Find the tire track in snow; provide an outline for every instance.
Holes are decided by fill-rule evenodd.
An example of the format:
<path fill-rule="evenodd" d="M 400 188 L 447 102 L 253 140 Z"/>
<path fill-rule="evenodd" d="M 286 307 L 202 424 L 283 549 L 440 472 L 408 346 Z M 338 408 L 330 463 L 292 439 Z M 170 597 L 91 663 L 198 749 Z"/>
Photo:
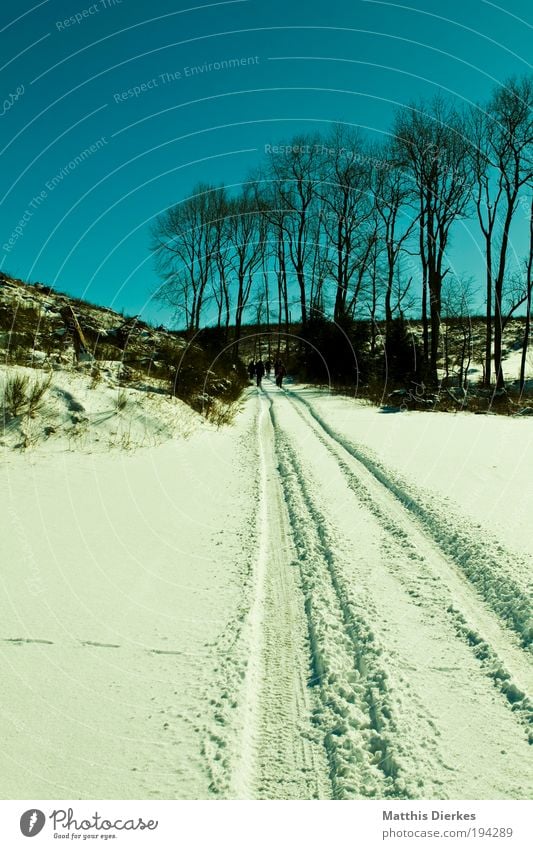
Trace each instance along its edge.
<path fill-rule="evenodd" d="M 319 705 L 315 714 L 315 722 L 322 736 L 329 763 L 330 776 L 335 798 L 408 798 L 410 794 L 403 779 L 395 746 L 395 726 L 392 703 L 388 693 L 386 672 L 379 663 L 379 653 L 366 617 L 349 597 L 337 566 L 333 543 L 327 521 L 319 509 L 302 472 L 296 455 L 276 420 L 272 406 L 271 414 L 275 434 L 278 465 L 298 555 L 295 565 L 299 568 L 304 595 L 311 654 L 312 675 L 309 684 L 320 692 Z"/>
<path fill-rule="evenodd" d="M 356 461 L 420 523 L 426 535 L 430 537 L 446 557 L 450 557 L 472 584 L 480 595 L 520 638 L 525 648 L 533 645 L 533 618 L 531 608 L 531 600 L 527 593 L 527 588 L 522 586 L 503 564 L 512 560 L 524 560 L 517 555 L 508 553 L 501 544 L 496 544 L 496 556 L 489 550 L 486 543 L 478 539 L 475 531 L 470 527 L 466 533 L 455 526 L 453 531 L 428 504 L 424 504 L 409 492 L 409 487 L 359 447 L 337 433 L 307 401 L 294 392 L 288 392 L 288 396 L 304 407 L 309 415 L 327 436 Z M 524 575 L 528 573 L 527 563 L 523 562 Z M 466 526 L 466 521 L 461 517 L 462 524 Z"/>
<path fill-rule="evenodd" d="M 218 681 L 211 691 L 215 723 L 208 734 L 206 754 L 216 796 L 255 798 L 373 798 L 522 798 L 525 790 L 518 765 L 526 754 L 518 741 L 512 715 L 490 703 L 490 685 L 475 667 L 492 663 L 470 625 L 442 607 L 442 592 L 433 592 L 433 578 L 413 547 L 407 545 L 414 529 L 434 557 L 436 549 L 408 512 L 358 462 L 332 441 L 310 417 L 280 394 L 267 416 L 267 397 L 261 396 L 245 464 L 254 475 L 260 528 L 245 541 L 242 604 L 216 648 L 221 657 Z M 355 536 L 344 520 L 338 525 L 324 505 L 320 483 L 312 477 L 316 467 L 336 474 L 336 485 L 358 527 Z M 423 646 L 410 648 L 409 635 L 419 633 Z M 377 505 L 392 524 L 388 529 L 372 507 Z M 478 595 L 470 588 L 475 614 L 480 606 Z M 394 525 L 398 511 L 408 519 Z M 257 550 L 265 567 L 258 572 Z M 469 583 L 457 573 L 462 590 Z M 415 565 L 411 582 L 406 566 Z M 465 631 L 457 641 L 452 629 Z M 443 558 L 448 573 L 454 568 Z M 290 409 L 289 427 L 283 427 Z"/>
<path fill-rule="evenodd" d="M 515 714 L 499 699 L 468 640 L 457 639 L 456 625 L 442 601 L 448 590 L 445 580 L 424 567 L 424 558 L 413 557 L 420 542 L 427 557 L 436 558 L 441 568 L 455 577 L 462 601 L 466 591 L 472 598 L 472 609 L 486 619 L 520 663 L 527 659 L 511 632 L 502 627 L 459 572 L 418 529 L 412 517 L 351 457 L 349 468 L 358 485 L 350 487 L 340 457 L 282 393 L 275 393 L 274 407 L 280 467 L 287 480 L 286 495 L 293 525 L 304 541 L 299 550 L 299 567 L 305 570 L 304 579 L 319 601 L 309 611 L 311 642 L 318 645 L 318 674 L 324 683 L 327 708 L 335 708 L 337 687 L 352 698 L 349 706 L 341 703 L 348 721 L 335 728 L 334 774 L 340 777 L 337 796 L 373 796 L 367 761 L 362 753 L 368 728 L 361 716 L 354 741 L 351 721 L 362 702 L 359 677 L 348 679 L 358 649 L 364 648 L 369 676 L 382 671 L 386 685 L 382 700 L 387 721 L 386 741 L 398 767 L 393 788 L 387 792 L 400 798 L 526 798 L 531 791 L 521 765 L 530 753 Z M 334 599 L 319 597 L 327 583 L 323 578 L 327 563 L 321 562 L 314 548 L 314 526 L 323 526 L 332 564 L 339 578 L 341 603 L 355 614 L 356 619 L 371 626 L 370 640 L 365 640 L 364 631 L 344 653 L 340 630 L 332 630 L 338 619 Z M 299 486 L 298 477 L 316 510 L 315 517 L 298 500 Z M 383 516 L 396 522 L 387 527 L 371 508 L 376 500 Z M 316 719 L 323 729 L 333 722 L 327 711 Z M 372 498 L 366 502 L 357 496 L 366 490 L 367 477 Z M 412 534 L 416 537 L 416 548 L 405 546 Z M 321 648 L 327 661 L 320 669 Z M 387 797 L 379 786 L 375 796 Z"/>
<path fill-rule="evenodd" d="M 257 511 L 259 542 L 254 578 L 253 598 L 246 622 L 248 657 L 241 695 L 242 724 L 240 754 L 233 770 L 230 795 L 238 798 L 295 799 L 328 798 L 331 794 L 325 758 L 310 722 L 313 707 L 311 697 L 306 687 L 307 649 L 301 591 L 296 584 L 291 566 L 292 556 L 283 500 L 275 469 L 273 433 L 266 396 L 261 393 L 258 397 L 259 409 L 257 428 L 259 471 L 259 506 Z"/>
<path fill-rule="evenodd" d="M 254 571 L 253 597 L 246 623 L 249 651 L 244 678 L 242 694 L 243 698 L 241 744 L 239 758 L 233 770 L 231 797 L 244 799 L 253 797 L 255 761 L 254 750 L 256 743 L 258 719 L 258 696 L 262 674 L 261 663 L 263 637 L 262 633 L 264 613 L 265 579 L 267 566 L 267 548 L 265 544 L 264 528 L 268 521 L 265 468 L 264 447 L 261 435 L 264 417 L 263 412 L 260 407 L 257 422 L 257 431 L 259 435 L 258 453 L 259 469 L 258 517 L 259 537 L 259 548 Z"/>
<path fill-rule="evenodd" d="M 430 509 L 416 502 L 415 516 L 411 516 L 413 499 L 407 504 L 397 496 L 395 483 L 388 486 L 382 482 L 387 473 L 381 468 L 379 477 L 374 471 L 375 461 L 362 462 L 359 456 L 364 454 L 335 433 L 312 408 L 310 404 L 291 391 L 288 396 L 301 402 L 308 415 L 304 414 L 299 407 L 292 405 L 300 416 L 314 431 L 320 441 L 338 462 L 349 486 L 362 505 L 366 506 L 395 540 L 400 541 L 403 550 L 419 570 L 435 575 L 449 584 L 449 601 L 446 610 L 457 635 L 469 645 L 485 673 L 494 683 L 527 730 L 529 742 L 533 742 L 533 703 L 528 693 L 531 689 L 531 667 L 519 648 L 515 645 L 511 634 L 502 630 L 480 606 L 473 594 L 479 587 L 469 585 L 459 563 L 452 557 L 452 564 L 461 571 L 456 577 L 451 571 L 453 565 L 446 561 L 451 555 L 443 551 L 439 541 L 434 539 L 433 525 L 429 530 L 422 518 Z M 428 601 L 427 578 L 421 579 L 397 567 L 397 577 L 415 598 L 422 596 Z M 392 495 L 410 512 L 402 518 L 397 509 L 391 511 L 388 501 Z M 465 594 L 471 596 L 466 612 L 457 607 L 459 597 L 464 608 Z M 389 546 L 388 552 L 389 562 L 394 565 L 394 553 Z M 383 492 L 376 492 L 376 485 L 383 484 Z M 422 538 L 425 532 L 430 540 Z M 354 472 L 354 462 L 359 467 Z M 405 518 L 409 523 L 406 531 Z"/>

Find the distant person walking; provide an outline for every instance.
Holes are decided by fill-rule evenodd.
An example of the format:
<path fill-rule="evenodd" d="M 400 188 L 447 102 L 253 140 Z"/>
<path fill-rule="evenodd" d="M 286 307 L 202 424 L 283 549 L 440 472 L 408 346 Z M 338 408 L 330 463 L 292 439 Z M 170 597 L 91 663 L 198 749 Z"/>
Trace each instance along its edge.
<path fill-rule="evenodd" d="M 254 360 L 251 360 L 248 365 L 247 369 L 248 369 L 249 378 L 253 380 L 253 378 L 255 374 L 255 364 Z"/>
<path fill-rule="evenodd" d="M 267 377 L 270 377 L 271 370 L 272 364 L 270 360 L 271 359 L 267 359 L 265 363 L 265 369 Z"/>
<path fill-rule="evenodd" d="M 280 389 L 282 388 L 283 380 L 286 374 L 286 370 L 283 364 L 280 362 L 277 367 L 276 376 L 276 384 Z"/>
<path fill-rule="evenodd" d="M 257 387 L 261 387 L 261 382 L 263 377 L 265 373 L 265 368 L 264 364 L 262 360 L 258 360 L 255 364 L 255 371 Z"/>

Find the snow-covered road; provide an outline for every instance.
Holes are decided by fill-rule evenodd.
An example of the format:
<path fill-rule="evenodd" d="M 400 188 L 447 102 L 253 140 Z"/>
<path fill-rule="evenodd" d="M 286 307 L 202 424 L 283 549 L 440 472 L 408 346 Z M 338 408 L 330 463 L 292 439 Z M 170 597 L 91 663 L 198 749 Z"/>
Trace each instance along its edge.
<path fill-rule="evenodd" d="M 391 797 L 474 798 L 524 795 L 528 758 L 527 729 L 531 705 L 519 697 L 532 690 L 531 666 L 523 645 L 532 639 L 527 629 L 526 565 L 500 547 L 498 560 L 488 557 L 486 547 L 462 521 L 459 538 L 453 516 L 439 520 L 435 507 L 401 488 L 397 478 L 338 435 L 297 392 L 279 394 L 268 387 L 257 403 L 269 406 L 269 434 L 262 425 L 262 438 L 274 445 L 292 551 L 287 553 L 293 569 L 293 602 L 306 613 L 307 646 L 300 663 L 307 666 L 317 764 L 323 763 L 319 753 L 325 752 L 328 765 L 321 782 L 336 799 L 357 796 Z M 264 691 L 269 692 L 268 658 L 275 655 L 281 665 L 286 645 L 267 628 L 263 629 Z M 266 753 L 260 736 L 256 746 L 263 770 L 250 794 L 264 794 Z M 279 518 L 280 501 L 271 497 L 266 512 Z M 306 705 L 299 724 L 308 738 Z M 271 560 L 271 581 L 280 568 L 275 559 Z M 260 681 L 255 690 L 260 704 L 263 699 Z M 275 709 L 265 707 L 271 725 Z M 265 606 L 263 620 L 268 624 L 271 614 Z M 299 794 L 310 793 L 304 779 Z M 272 777 L 279 775 L 278 766 L 271 764 Z M 273 476 L 271 462 L 265 476 Z M 289 749 L 286 763 L 294 762 Z"/>
<path fill-rule="evenodd" d="M 233 428 L 196 434 L 188 443 L 162 446 L 126 459 L 65 455 L 59 467 L 40 459 L 28 470 L 11 461 L 6 482 L 13 567 L 4 574 L 2 655 L 7 672 L 2 722 L 13 725 L 1 769 L 4 796 L 121 798 L 526 798 L 533 792 L 531 753 L 532 694 L 530 564 L 526 551 L 513 551 L 458 503 L 420 485 L 420 475 L 403 476 L 357 436 L 357 428 L 339 420 L 327 395 L 294 388 L 281 392 L 267 380 L 261 392 L 252 388 Z M 494 432 L 517 433 L 525 422 L 494 420 Z M 370 413 L 353 404 L 353 421 Z M 522 502 L 531 507 L 531 492 L 520 493 Z M 27 592 L 32 573 L 37 589 Z"/>

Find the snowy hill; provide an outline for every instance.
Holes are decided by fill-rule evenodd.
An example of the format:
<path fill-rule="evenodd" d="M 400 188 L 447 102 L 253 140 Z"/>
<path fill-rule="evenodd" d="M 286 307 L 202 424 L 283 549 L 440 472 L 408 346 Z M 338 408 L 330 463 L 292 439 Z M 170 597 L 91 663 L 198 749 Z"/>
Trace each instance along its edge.
<path fill-rule="evenodd" d="M 230 385 L 224 374 L 208 371 L 206 376 L 203 352 L 197 345 L 187 347 L 184 339 L 162 327 L 156 329 L 135 318 L 127 319 L 111 310 L 69 297 L 38 284 L 32 286 L 1 274 L 0 281 L 0 397 L 3 421 L 0 443 L 4 448 L 24 450 L 31 448 L 85 450 L 129 449 L 157 444 L 173 437 L 186 435 L 201 422 L 198 412 L 210 413 L 213 420 L 225 417 L 225 403 L 216 404 Z M 86 341 L 88 353 L 76 360 L 74 338 L 61 312 L 71 308 Z M 182 373 L 187 366 L 188 383 L 180 398 L 175 396 L 176 375 L 181 365 Z"/>

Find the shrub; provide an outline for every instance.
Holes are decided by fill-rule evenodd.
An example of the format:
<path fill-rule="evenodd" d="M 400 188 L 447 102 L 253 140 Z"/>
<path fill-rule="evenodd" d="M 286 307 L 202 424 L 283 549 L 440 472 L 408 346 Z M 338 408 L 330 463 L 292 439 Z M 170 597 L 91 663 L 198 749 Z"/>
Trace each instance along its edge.
<path fill-rule="evenodd" d="M 35 379 L 31 381 L 26 374 L 15 374 L 7 377 L 4 388 L 3 405 L 4 416 L 17 417 L 25 410 L 30 418 L 34 417 L 41 407 L 45 395 L 51 383 L 51 375 L 44 379 Z"/>
<path fill-rule="evenodd" d="M 207 419 L 218 428 L 227 425 L 232 424 L 236 415 L 239 410 L 239 404 L 235 401 L 215 401 L 211 399 L 204 409 L 204 410 Z"/>
<path fill-rule="evenodd" d="M 241 364 L 233 364 L 222 348 L 218 354 L 216 347 L 208 352 L 196 343 L 180 349 L 176 353 L 177 364 L 171 369 L 170 389 L 171 393 L 187 403 L 194 409 L 209 418 L 214 414 L 219 419 L 226 414 L 213 411 L 220 405 L 230 405 L 240 397 L 243 387 L 247 385 L 246 372 Z"/>
<path fill-rule="evenodd" d="M 41 409 L 44 398 L 45 395 L 50 386 L 51 380 L 51 374 L 47 378 L 39 380 L 37 378 L 29 385 L 27 393 L 28 414 L 31 418 Z"/>
<path fill-rule="evenodd" d="M 397 318 L 389 325 L 385 342 L 385 372 L 384 376 L 389 384 L 403 383 L 415 380 L 419 377 L 418 365 L 421 361 L 418 348 L 414 341 L 406 323 L 403 318 Z"/>
<path fill-rule="evenodd" d="M 369 330 L 367 322 L 355 321 L 347 316 L 335 323 L 319 314 L 314 314 L 302 332 L 304 344 L 297 363 L 297 370 L 307 379 L 335 385 L 354 385 L 367 380 L 369 369 Z"/>
<path fill-rule="evenodd" d="M 121 411 L 125 409 L 128 403 L 128 396 L 125 390 L 121 389 L 118 393 L 116 405 L 117 405 L 117 411 Z"/>
<path fill-rule="evenodd" d="M 27 401 L 27 397 L 29 382 L 28 376 L 23 374 L 16 374 L 6 378 L 3 401 L 4 415 L 15 417 L 20 414 Z"/>

